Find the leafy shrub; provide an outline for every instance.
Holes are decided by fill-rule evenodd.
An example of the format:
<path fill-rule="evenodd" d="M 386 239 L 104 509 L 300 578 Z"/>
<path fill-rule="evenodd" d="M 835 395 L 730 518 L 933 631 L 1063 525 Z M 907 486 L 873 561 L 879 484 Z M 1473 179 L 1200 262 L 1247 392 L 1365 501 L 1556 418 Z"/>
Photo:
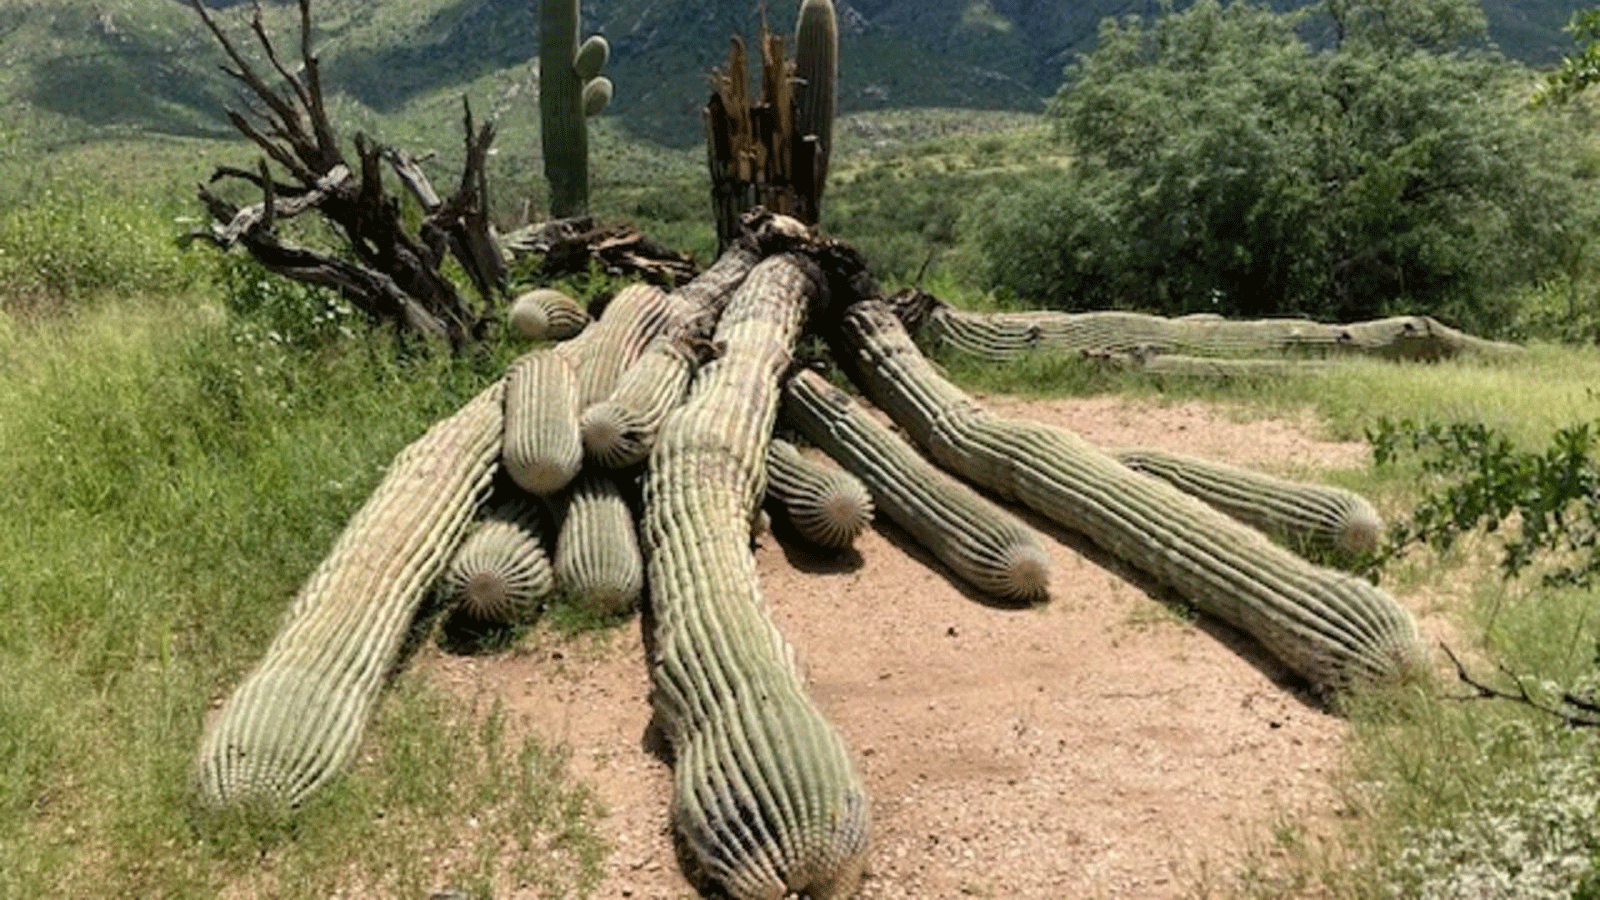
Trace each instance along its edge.
<path fill-rule="evenodd" d="M 1410 421 L 1394 422 L 1385 418 L 1366 433 L 1378 467 L 1396 464 L 1402 453 L 1415 454 L 1423 472 L 1440 483 L 1418 503 L 1409 520 L 1393 525 L 1390 554 L 1417 542 L 1447 550 L 1461 534 L 1481 529 L 1487 533 L 1515 531 L 1504 540 L 1501 567 L 1504 576 L 1512 579 L 1537 564 L 1546 566 L 1543 579 L 1548 586 L 1592 586 L 1600 575 L 1600 466 L 1592 455 L 1600 438 L 1600 423 L 1583 423 L 1558 430 L 1544 451 L 1520 451 L 1507 436 L 1479 422 L 1420 426 Z"/>

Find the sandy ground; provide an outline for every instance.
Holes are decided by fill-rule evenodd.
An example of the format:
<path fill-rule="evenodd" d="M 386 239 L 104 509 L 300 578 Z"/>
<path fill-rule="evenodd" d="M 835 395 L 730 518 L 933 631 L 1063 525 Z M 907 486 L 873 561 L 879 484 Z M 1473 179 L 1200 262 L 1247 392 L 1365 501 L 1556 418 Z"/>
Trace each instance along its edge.
<path fill-rule="evenodd" d="M 1277 821 L 1327 821 L 1339 811 L 1330 776 L 1338 767 L 1345 727 L 1299 694 L 1278 666 L 1221 625 L 1187 622 L 1080 540 L 1042 524 L 1055 565 L 1050 604 L 1022 611 L 997 608 L 960 589 L 936 562 L 891 525 L 881 524 L 848 556 L 833 559 L 766 535 L 755 551 L 770 612 L 802 658 L 814 697 L 852 745 L 873 799 L 874 833 L 865 898 L 1163 898 L 1192 896 L 1206 885 L 1224 884 L 1244 853 L 1269 844 Z M 639 626 L 563 642 L 541 633 L 524 652 L 463 658 L 426 650 L 415 665 L 466 699 L 500 698 L 515 721 L 571 748 L 573 773 L 592 784 L 610 812 L 602 827 L 614 849 L 598 898 L 695 898 L 673 849 L 668 820 L 671 775 L 650 726 L 648 679 Z M 1100 446 L 1173 449 L 1292 475 L 1364 464 L 1364 446 L 1318 440 L 1311 421 L 1240 421 L 1227 410 L 1198 403 L 1160 405 L 1109 398 L 1024 401 L 995 396 L 996 411 L 1067 425 Z"/>

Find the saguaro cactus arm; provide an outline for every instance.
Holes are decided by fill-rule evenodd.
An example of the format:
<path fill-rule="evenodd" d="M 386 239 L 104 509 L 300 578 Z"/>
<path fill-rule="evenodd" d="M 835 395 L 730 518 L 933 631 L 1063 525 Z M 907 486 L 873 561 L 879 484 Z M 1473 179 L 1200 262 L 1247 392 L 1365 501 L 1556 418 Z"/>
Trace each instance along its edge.
<path fill-rule="evenodd" d="M 202 801 L 219 808 L 252 799 L 294 806 L 342 770 L 353 757 L 366 722 L 422 598 L 456 548 L 489 489 L 500 447 L 502 385 L 498 382 L 402 451 L 365 505 L 356 513 L 328 556 L 306 582 L 262 660 L 231 695 L 201 741 L 195 770 Z"/>
<path fill-rule="evenodd" d="M 813 461 L 802 454 L 793 443 L 775 438 L 770 441 L 767 453 L 767 496 L 782 507 L 792 525 L 802 537 L 820 546 L 838 549 L 849 547 L 860 533 L 870 526 L 874 510 L 871 494 L 860 480 L 845 470 Z"/>
<path fill-rule="evenodd" d="M 923 458 L 920 453 L 815 372 L 803 371 L 791 378 L 784 393 L 784 419 L 866 484 L 878 508 L 966 581 L 985 594 L 1011 602 L 1036 602 L 1047 597 L 1050 569 L 1048 557 L 1036 533 L 1014 517 Z"/>
<path fill-rule="evenodd" d="M 656 706 L 674 751 L 674 818 L 690 852 L 706 872 L 738 900 L 768 900 L 799 891 L 812 898 L 844 898 L 853 892 L 863 867 L 869 818 L 867 798 L 841 737 L 806 697 L 791 649 L 766 614 L 748 544 L 748 522 L 763 490 L 765 449 L 776 413 L 779 381 L 809 304 L 818 296 L 821 281 L 805 259 L 784 253 L 759 264 L 728 305 L 715 336 L 727 351 L 701 369 L 688 401 L 668 418 L 647 468 L 644 532 L 657 644 L 651 672 Z"/>
<path fill-rule="evenodd" d="M 618 616 L 634 610 L 644 589 L 645 573 L 633 515 L 610 473 L 588 469 L 574 484 L 566 500 L 566 510 L 558 535 L 554 563 L 556 578 L 563 593 L 586 608 L 605 616 Z"/>
<path fill-rule="evenodd" d="M 940 376 L 916 348 L 888 307 L 874 300 L 854 305 L 844 318 L 843 332 L 859 356 L 861 379 L 878 404 L 946 466 L 1081 533 L 1140 570 L 1173 587 L 1199 609 L 1249 633 L 1291 669 L 1321 688 L 1336 689 L 1352 681 L 1393 680 L 1415 670 L 1423 656 L 1413 618 L 1386 594 L 1361 579 L 1312 565 L 1166 483 L 1133 472 L 1063 429 L 994 416 Z"/>
<path fill-rule="evenodd" d="M 494 510 L 470 532 L 450 561 L 439 583 L 446 603 L 458 604 L 467 615 L 480 622 L 510 624 L 527 620 L 537 611 L 538 605 L 555 591 L 555 578 L 543 537 L 545 526 L 536 504 L 517 499 Z"/>

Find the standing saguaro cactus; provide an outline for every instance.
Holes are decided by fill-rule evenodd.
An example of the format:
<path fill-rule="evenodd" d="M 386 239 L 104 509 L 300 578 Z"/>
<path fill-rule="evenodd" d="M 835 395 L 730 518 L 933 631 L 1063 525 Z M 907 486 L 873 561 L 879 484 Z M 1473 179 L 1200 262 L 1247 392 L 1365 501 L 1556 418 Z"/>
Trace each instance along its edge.
<path fill-rule="evenodd" d="M 837 18 L 832 0 L 803 0 L 796 27 L 795 62 L 797 113 L 797 131 L 802 140 L 814 136 L 816 142 L 814 164 L 816 214 L 820 214 L 820 202 L 825 183 L 832 146 L 833 122 L 837 105 L 838 39 Z"/>
<path fill-rule="evenodd" d="M 578 44 L 580 0 L 541 0 L 540 83 L 541 135 L 545 172 L 550 188 L 550 210 L 552 217 L 563 218 L 586 214 L 588 207 L 588 145 L 587 118 L 599 114 L 609 103 L 614 89 L 611 80 L 599 74 L 609 56 L 609 44 L 597 34 Z"/>

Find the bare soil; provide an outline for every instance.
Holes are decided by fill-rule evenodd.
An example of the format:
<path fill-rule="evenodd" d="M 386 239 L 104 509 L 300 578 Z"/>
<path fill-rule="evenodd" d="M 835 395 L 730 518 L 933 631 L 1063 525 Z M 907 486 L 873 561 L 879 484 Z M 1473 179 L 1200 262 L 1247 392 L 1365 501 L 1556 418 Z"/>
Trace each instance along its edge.
<path fill-rule="evenodd" d="M 1271 845 L 1273 829 L 1282 822 L 1325 823 L 1340 811 L 1330 776 L 1339 768 L 1346 727 L 1317 707 L 1245 638 L 1217 624 L 1193 620 L 1076 537 L 1041 522 L 1055 564 L 1050 603 L 1030 610 L 1000 609 L 963 590 L 935 561 L 892 525 L 883 522 L 846 557 L 828 557 L 769 535 L 756 550 L 766 602 L 805 665 L 813 696 L 853 746 L 874 802 L 873 850 L 863 897 L 1167 898 L 1193 896 L 1225 881 L 1247 853 Z M 428 649 L 415 664 L 467 701 L 498 698 L 521 726 L 571 749 L 573 774 L 591 783 L 610 812 L 601 827 L 614 848 L 598 898 L 695 898 L 674 850 L 668 819 L 672 775 L 650 726 L 649 683 L 638 623 L 612 632 L 562 639 L 543 632 L 509 656 L 453 657 Z M 1365 463 L 1364 446 L 1320 440 L 1310 419 L 1243 421 L 1229 408 L 1193 402 L 1162 404 L 1106 398 L 1030 401 L 991 396 L 996 411 L 1066 425 L 1100 446 L 1171 449 L 1295 476 Z"/>

